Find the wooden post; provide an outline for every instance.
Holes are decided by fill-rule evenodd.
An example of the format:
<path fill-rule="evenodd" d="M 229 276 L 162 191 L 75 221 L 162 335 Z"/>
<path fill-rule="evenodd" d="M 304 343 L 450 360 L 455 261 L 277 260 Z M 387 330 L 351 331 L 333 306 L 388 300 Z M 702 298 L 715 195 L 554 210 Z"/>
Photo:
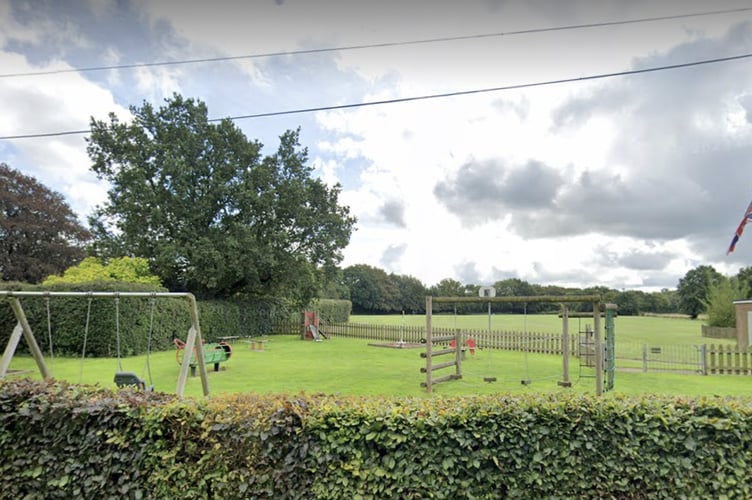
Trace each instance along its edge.
<path fill-rule="evenodd" d="M 603 392 L 603 378 L 604 360 L 603 341 L 601 331 L 600 302 L 594 301 L 593 304 L 593 316 L 595 348 L 595 369 L 596 391 L 596 396 L 601 396 Z"/>
<path fill-rule="evenodd" d="M 432 342 L 432 297 L 427 295 L 426 300 L 426 383 L 425 381 L 427 393 L 432 393 Z"/>
<path fill-rule="evenodd" d="M 563 387 L 571 387 L 572 385 L 570 378 L 569 367 L 570 356 L 569 345 L 568 309 L 566 305 L 563 305 L 562 322 L 562 342 L 563 369 L 562 380 L 557 384 Z"/>
<path fill-rule="evenodd" d="M 746 349 L 742 351 L 742 374 L 744 375 L 748 375 L 750 374 L 748 361 L 749 354 L 749 350 Z"/>
<path fill-rule="evenodd" d="M 455 332 L 455 340 L 456 354 L 455 352 L 456 365 L 455 372 L 459 379 L 462 375 L 461 363 L 462 361 L 463 349 L 463 337 L 458 328 Z"/>
<path fill-rule="evenodd" d="M 20 323 L 17 323 L 10 337 L 0 364 L 0 378 L 4 377 L 7 373 L 8 368 L 23 333 L 23 329 Z"/>
<path fill-rule="evenodd" d="M 9 297 L 10 304 L 18 322 L 22 328 L 24 338 L 33 356 L 42 377 L 46 379 L 51 377 L 51 374 L 47 368 L 44 359 L 41 349 L 40 349 L 31 329 L 26 316 L 19 300 L 15 297 Z"/>
<path fill-rule="evenodd" d="M 302 310 L 301 315 L 300 328 L 300 332 L 301 340 L 306 340 L 306 312 Z"/>
<path fill-rule="evenodd" d="M 186 344 L 183 352 L 184 354 L 176 387 L 176 394 L 182 398 L 190 366 L 191 355 L 192 351 L 196 353 L 195 361 L 198 367 L 204 396 L 208 396 L 210 392 L 208 380 L 208 375 L 203 354 L 203 343 L 201 334 L 197 304 L 195 298 L 192 294 L 185 294 L 189 304 L 191 323 L 186 340 Z"/>

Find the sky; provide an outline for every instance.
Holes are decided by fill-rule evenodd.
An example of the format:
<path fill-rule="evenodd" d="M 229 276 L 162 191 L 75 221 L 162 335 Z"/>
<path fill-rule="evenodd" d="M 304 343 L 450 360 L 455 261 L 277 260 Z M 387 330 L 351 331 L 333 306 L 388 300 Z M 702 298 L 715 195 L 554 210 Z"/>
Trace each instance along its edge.
<path fill-rule="evenodd" d="M 283 131 L 299 128 L 315 175 L 331 186 L 341 184 L 340 200 L 358 220 L 341 265 L 369 264 L 391 273 L 416 277 L 428 287 L 448 278 L 479 286 L 515 277 L 535 284 L 643 290 L 674 289 L 689 269 L 708 264 L 729 276 L 752 264 L 752 234 L 742 236 L 733 254 L 725 252 L 752 197 L 752 57 L 695 65 L 702 61 L 752 55 L 752 2 L 733 0 L 564 0 L 375 1 L 255 0 L 0 0 L 0 160 L 62 194 L 83 223 L 106 199 L 108 187 L 91 172 L 84 134 L 43 135 L 86 131 L 92 118 L 105 120 L 110 112 L 127 122 L 130 106 L 160 105 L 175 93 L 205 102 L 213 119 L 319 108 L 330 109 L 235 120 L 238 127 L 272 154 Z M 350 105 L 398 100 L 378 105 Z"/>

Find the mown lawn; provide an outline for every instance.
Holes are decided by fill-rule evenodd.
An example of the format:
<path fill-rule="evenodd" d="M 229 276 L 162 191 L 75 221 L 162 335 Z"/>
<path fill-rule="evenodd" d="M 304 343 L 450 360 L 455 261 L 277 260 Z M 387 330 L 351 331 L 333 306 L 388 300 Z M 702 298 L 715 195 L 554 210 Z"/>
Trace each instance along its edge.
<path fill-rule="evenodd" d="M 368 341 L 344 338 L 333 338 L 322 342 L 302 341 L 296 336 L 270 336 L 262 353 L 252 350 L 247 342 L 235 342 L 232 358 L 218 372 L 208 371 L 212 393 L 234 393 L 241 392 L 297 394 L 302 392 L 350 395 L 375 395 L 429 397 L 419 383 L 426 379 L 419 371 L 426 361 L 419 356 L 421 349 L 391 349 L 369 346 Z M 464 379 L 435 386 L 432 397 L 500 393 L 544 393 L 573 391 L 594 394 L 593 369 L 581 368 L 575 358 L 571 363 L 572 389 L 558 387 L 562 371 L 562 357 L 498 351 L 479 351 L 468 356 L 463 364 Z M 752 377 L 734 376 L 706 376 L 691 374 L 620 372 L 616 373 L 616 390 L 606 398 L 621 394 L 666 394 L 679 396 L 752 395 Z M 682 339 L 686 342 L 704 342 L 699 332 L 700 323 L 687 320 L 619 317 L 616 324 L 617 338 L 657 335 L 667 339 Z M 73 382 L 94 383 L 110 386 L 118 366 L 116 359 L 86 359 L 56 358 L 49 363 L 55 377 Z M 149 358 L 153 384 L 157 390 L 174 393 L 179 368 L 173 351 L 153 353 Z M 540 325 L 540 331 L 557 331 L 558 317 L 494 317 L 493 321 L 527 321 L 528 329 L 533 324 Z M 149 381 L 144 356 L 122 359 L 122 370 L 135 372 Z M 38 379 L 33 359 L 17 355 L 11 365 L 12 369 L 31 370 L 30 375 Z M 201 395 L 200 379 L 194 378 L 188 380 L 186 395 Z M 403 322 L 402 317 L 377 317 L 383 321 Z M 496 383 L 483 382 L 484 377 L 497 377 Z M 444 316 L 436 319 L 452 323 L 455 318 Z M 531 385 L 521 385 L 521 379 L 532 379 Z M 364 322 L 364 317 L 354 317 L 353 321 Z"/>
<path fill-rule="evenodd" d="M 706 339 L 701 336 L 701 327 L 703 321 L 680 318 L 635 316 L 618 316 L 615 321 L 616 343 L 648 343 L 654 345 L 671 345 L 680 344 L 689 345 L 705 343 L 735 343 L 731 341 L 712 339 Z M 491 315 L 491 330 L 508 330 L 553 333 L 562 332 L 562 319 L 555 315 Z M 431 321 L 434 326 L 476 329 L 487 329 L 489 321 L 488 315 L 470 315 L 434 314 Z M 425 326 L 425 315 L 420 315 L 352 315 L 350 321 L 354 323 L 418 326 Z M 593 323 L 592 318 L 569 318 L 569 334 L 575 334 Z"/>

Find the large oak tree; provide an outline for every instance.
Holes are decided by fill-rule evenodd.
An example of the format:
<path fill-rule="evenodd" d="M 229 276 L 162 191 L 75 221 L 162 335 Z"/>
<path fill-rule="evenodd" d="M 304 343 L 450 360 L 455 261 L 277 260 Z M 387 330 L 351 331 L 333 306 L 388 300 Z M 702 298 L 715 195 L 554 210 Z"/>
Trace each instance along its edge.
<path fill-rule="evenodd" d="M 691 316 L 692 319 L 696 319 L 700 314 L 706 311 L 706 302 L 708 298 L 708 293 L 711 287 L 718 285 L 724 278 L 713 266 L 707 265 L 701 265 L 688 271 L 683 278 L 679 280 L 677 291 L 679 299 L 679 307 L 682 312 Z"/>
<path fill-rule="evenodd" d="M 62 195 L 49 189 L 34 178 L 23 174 L 4 163 L 0 163 L 0 276 L 2 280 L 37 283 L 49 275 L 61 273 L 70 266 L 80 261 L 85 255 L 84 247 L 91 235 L 79 222 L 76 215 L 65 201 Z"/>
<path fill-rule="evenodd" d="M 140 107 L 131 107 L 132 121 L 124 123 L 111 113 L 107 122 L 92 119 L 88 149 L 94 173 L 111 184 L 107 202 L 96 211 L 90 222 L 97 239 L 94 247 L 103 254 L 148 257 L 153 270 L 169 289 L 191 291 L 203 297 L 229 297 L 238 294 L 285 297 L 304 303 L 314 296 L 328 274 L 342 259 L 341 251 L 348 243 L 355 220 L 349 214 L 349 208 L 338 205 L 339 185 L 330 187 L 312 176 L 313 169 L 307 163 L 307 150 L 299 145 L 299 131 L 288 131 L 281 135 L 277 152 L 264 157 L 261 142 L 249 140 L 231 120 L 210 121 L 204 102 L 175 95 L 158 110 L 146 102 Z"/>

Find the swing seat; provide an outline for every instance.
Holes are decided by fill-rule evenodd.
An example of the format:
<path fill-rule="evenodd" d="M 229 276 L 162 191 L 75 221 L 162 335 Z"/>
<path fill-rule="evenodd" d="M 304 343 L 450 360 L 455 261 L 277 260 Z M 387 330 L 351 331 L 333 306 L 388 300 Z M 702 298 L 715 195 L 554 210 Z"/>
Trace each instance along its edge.
<path fill-rule="evenodd" d="M 147 389 L 145 381 L 140 378 L 133 372 L 116 372 L 114 377 L 114 381 L 118 387 L 125 387 L 134 386 L 143 391 L 148 392 L 152 389 L 151 387 Z"/>
<path fill-rule="evenodd" d="M 466 342 L 467 347 L 469 348 L 471 356 L 472 355 L 474 355 L 476 350 L 477 346 L 473 338 L 468 338 Z"/>

